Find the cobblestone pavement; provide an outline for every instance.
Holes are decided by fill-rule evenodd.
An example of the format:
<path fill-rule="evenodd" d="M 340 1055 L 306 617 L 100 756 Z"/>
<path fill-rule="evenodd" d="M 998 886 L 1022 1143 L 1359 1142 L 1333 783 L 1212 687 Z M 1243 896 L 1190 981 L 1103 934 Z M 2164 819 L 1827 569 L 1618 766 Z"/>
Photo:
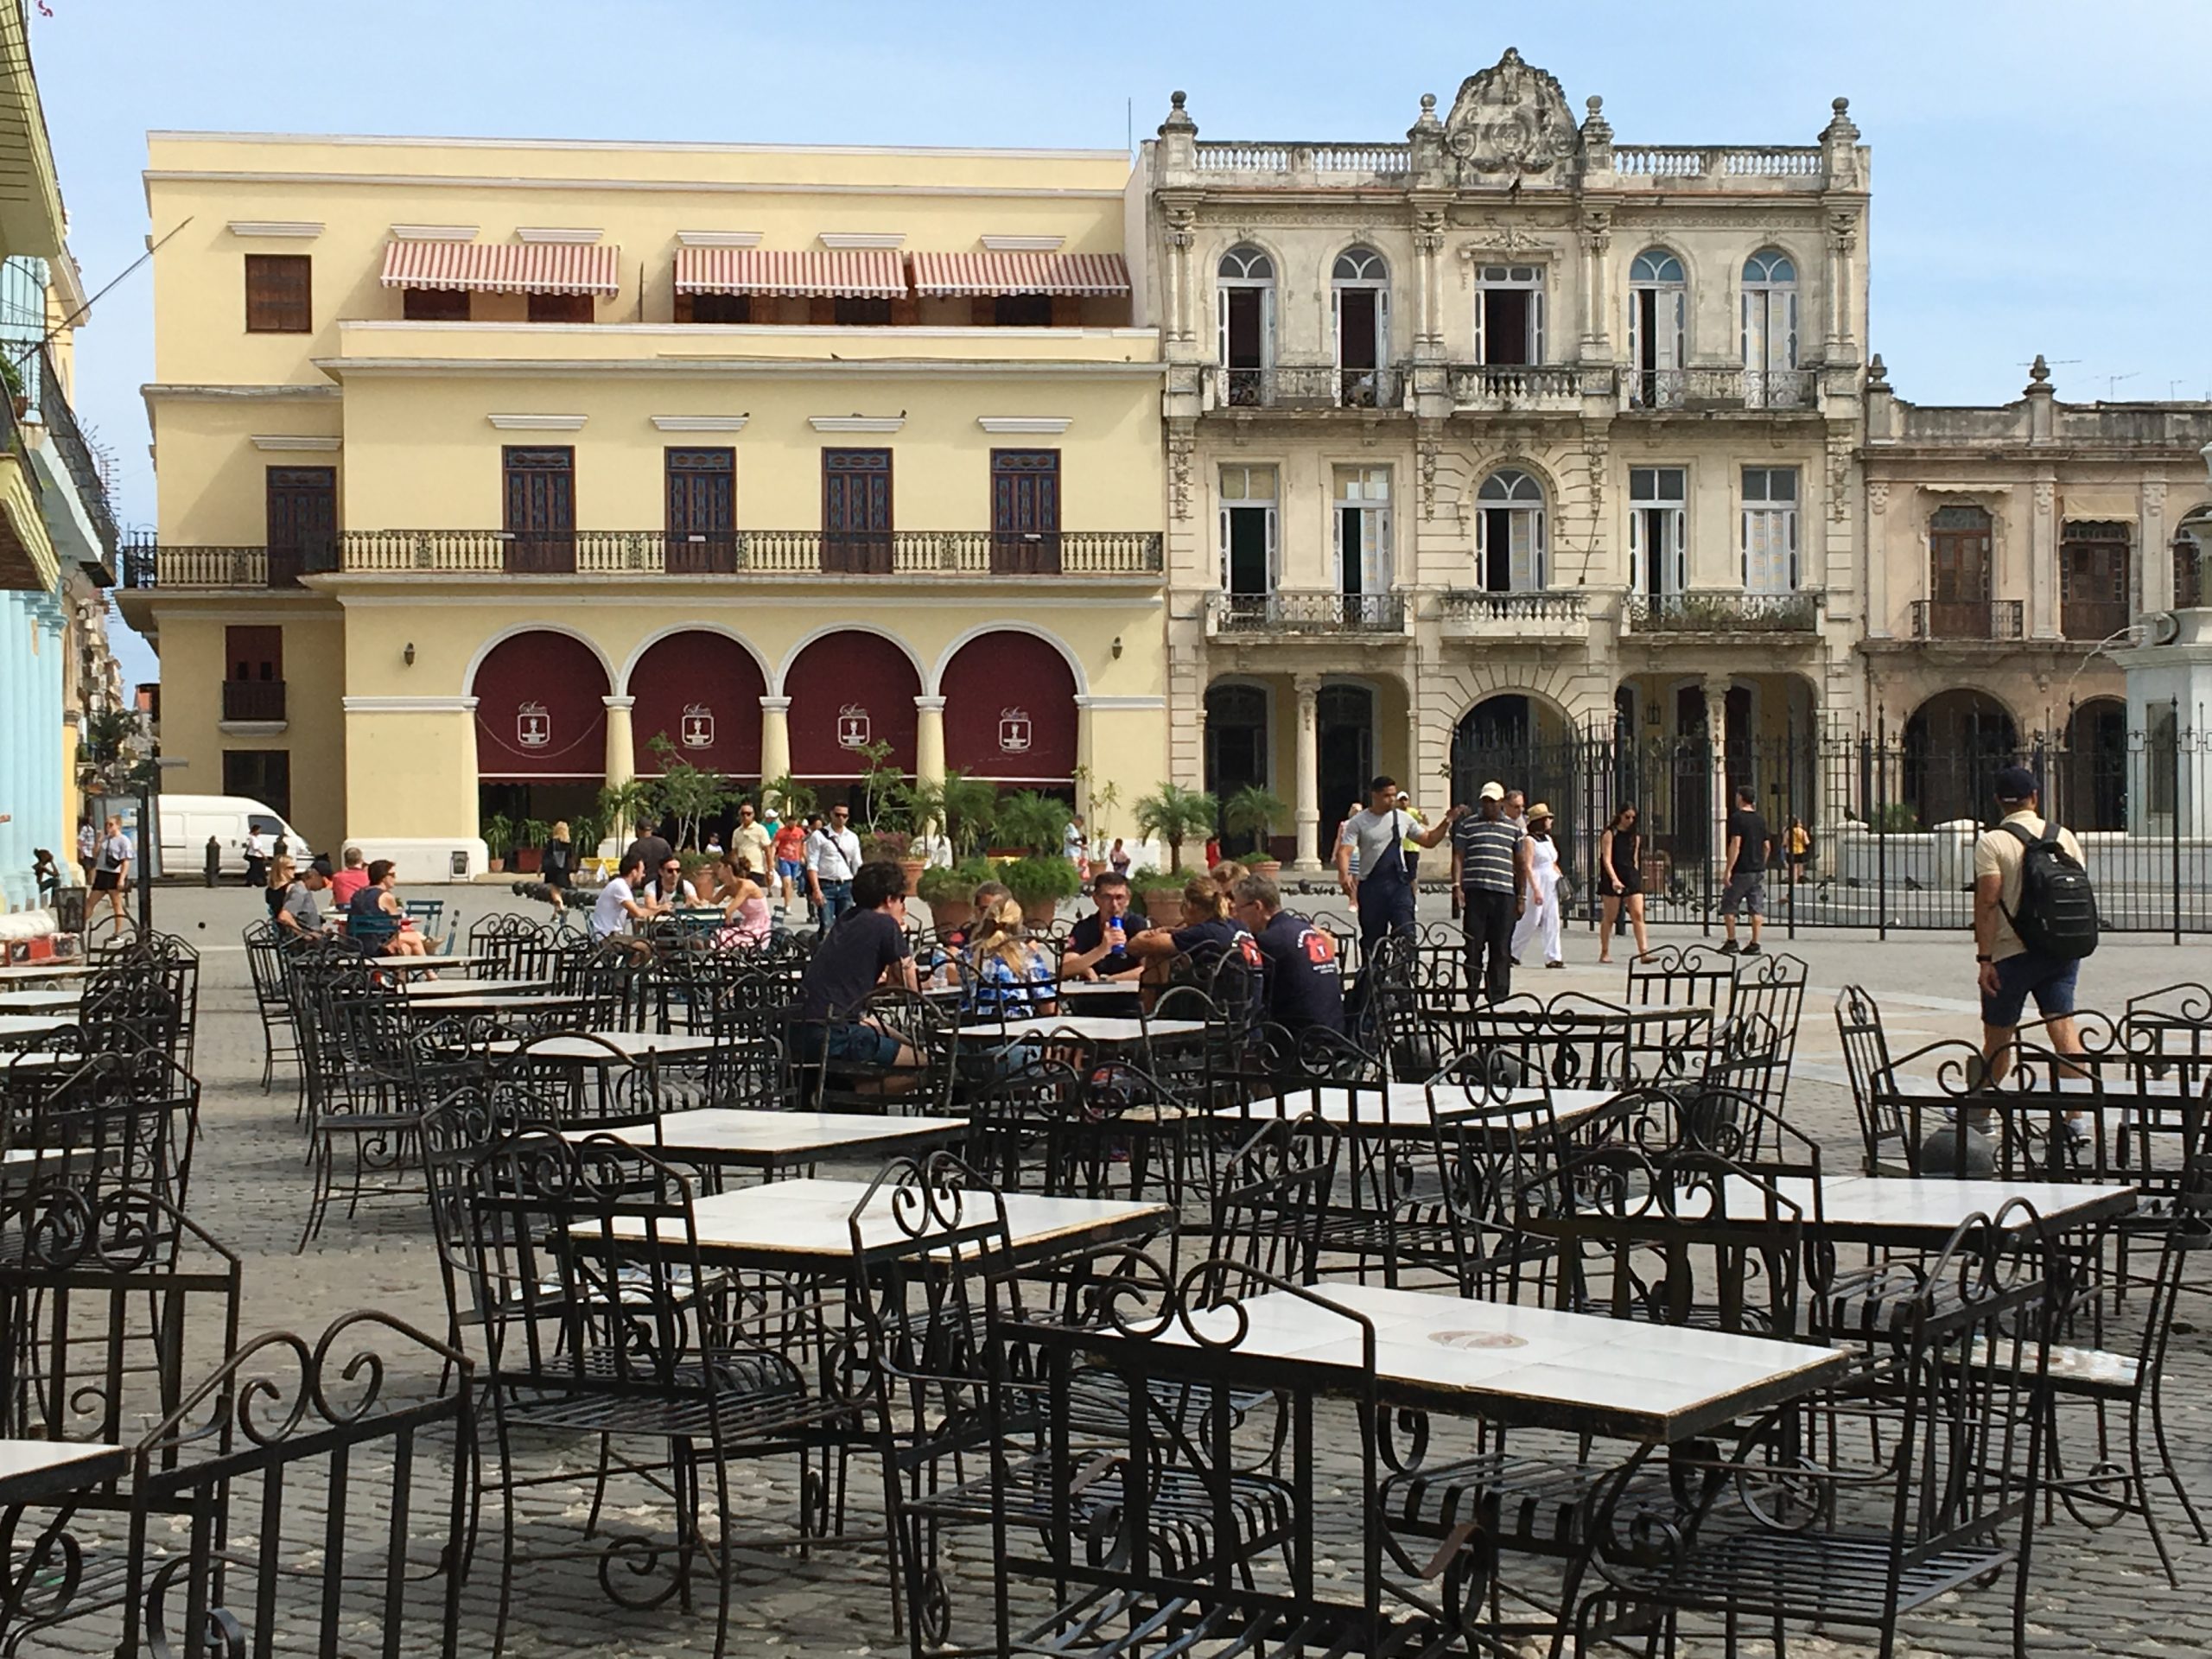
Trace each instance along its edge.
<path fill-rule="evenodd" d="M 158 921 L 203 950 L 199 1059 L 205 1095 L 192 1193 L 194 1217 L 245 1259 L 245 1332 L 279 1327 L 312 1334 L 350 1308 L 377 1306 L 434 1333 L 444 1328 L 444 1304 L 419 1198 L 333 1214 L 319 1242 L 295 1255 L 308 1189 L 289 1088 L 260 1090 L 260 1033 L 237 930 L 259 910 L 256 894 L 173 888 L 160 893 Z M 731 1653 L 868 1654 L 905 1650 L 893 1628 L 875 1465 L 855 1459 L 847 1538 L 804 1554 L 790 1546 L 798 1505 L 795 1471 L 789 1459 L 739 1465 L 731 1471 L 736 1549 Z M 2168 1586 L 2137 1521 L 2092 1533 L 2061 1514 L 2037 1539 L 2031 1644 L 2038 1652 L 2156 1656 L 2212 1649 L 2212 1622 L 2202 1586 L 2212 1560 L 2169 1503 L 2167 1520 L 2184 1587 Z M 1916 1039 L 1972 1033 L 1971 949 L 1961 937 L 1910 936 L 1884 943 L 1860 937 L 1769 940 L 1806 957 L 1811 975 L 1789 1116 L 1847 1166 L 1857 1164 L 1856 1138 L 1830 1011 L 1836 987 L 1859 981 L 1874 988 L 1897 1031 Z M 621 1608 L 602 1594 L 594 1560 L 528 1563 L 519 1572 L 506 1649 L 518 1655 L 675 1655 L 712 1650 L 712 1580 L 700 1584 L 692 1607 Z M 2212 1493 L 2212 1312 L 2184 1301 L 2166 1390 L 2187 1478 L 2196 1493 Z M 2084 1003 L 2116 1008 L 2128 994 L 2212 970 L 2212 949 L 2129 939 L 2107 944 L 2084 973 Z M 520 1529 L 524 1549 L 575 1549 L 583 1542 L 594 1447 L 577 1441 L 533 1453 L 532 1470 L 581 1477 L 531 1493 Z M 1975 1656 L 2009 1650 L 2009 1609 L 1994 1589 L 1948 1601 L 1907 1626 L 1917 1651 Z M 1618 967 L 1598 970 L 1590 934 L 1569 933 L 1569 969 L 1524 975 L 1526 989 L 1618 994 Z M 488 1651 L 497 1592 L 491 1560 L 481 1559 L 467 1598 L 463 1651 Z M 649 1527 L 667 1511 L 638 1481 L 614 1481 L 602 1521 Z M 316 1539 L 323 1522 L 320 1494 L 294 1492 L 288 1504 L 287 1538 Z M 493 889 L 447 891 L 468 912 L 527 906 Z M 86 1627 L 51 1650 L 100 1651 L 99 1632 Z M 988 1589 L 989 1563 L 969 1550 L 966 1590 Z M 410 1652 L 436 1651 L 435 1628 L 426 1626 Z M 1853 1645 L 1792 1633 L 1802 1649 Z M 1719 1642 L 1690 1633 L 1691 1652 L 1719 1652 Z M 367 1526 L 377 1499 L 348 1507 Z"/>

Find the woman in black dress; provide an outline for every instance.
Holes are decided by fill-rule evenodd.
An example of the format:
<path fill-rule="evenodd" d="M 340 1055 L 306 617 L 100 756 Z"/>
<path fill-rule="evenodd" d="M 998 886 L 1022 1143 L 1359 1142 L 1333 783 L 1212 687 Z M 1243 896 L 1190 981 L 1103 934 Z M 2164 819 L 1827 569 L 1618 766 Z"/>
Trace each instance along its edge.
<path fill-rule="evenodd" d="M 541 865 L 541 875 L 547 898 L 557 912 L 566 908 L 566 896 L 573 877 L 574 849 L 569 823 L 564 820 L 554 823 L 544 848 Z"/>
<path fill-rule="evenodd" d="M 1621 807 L 1600 837 L 1597 861 L 1602 912 L 1599 963 L 1609 963 L 1613 931 L 1624 906 L 1631 926 L 1638 957 L 1649 954 L 1643 893 L 1643 849 L 1638 810 L 1632 805 Z"/>

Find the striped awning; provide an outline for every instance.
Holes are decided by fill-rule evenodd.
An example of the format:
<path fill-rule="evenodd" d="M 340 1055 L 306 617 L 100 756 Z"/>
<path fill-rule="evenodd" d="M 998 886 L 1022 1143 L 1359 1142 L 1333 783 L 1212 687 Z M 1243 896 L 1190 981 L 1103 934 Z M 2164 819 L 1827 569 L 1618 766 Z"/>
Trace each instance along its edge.
<path fill-rule="evenodd" d="M 612 296 L 619 291 L 619 248 L 598 245 L 558 244 L 493 244 L 396 239 L 388 244 L 381 282 L 386 287 L 512 293 Z"/>
<path fill-rule="evenodd" d="M 1129 294 L 1130 280 L 1124 258 L 1119 254 L 1070 254 L 1036 252 L 985 251 L 963 253 L 918 252 L 912 255 L 917 294 L 926 296 L 1026 295 L 1114 296 Z"/>
<path fill-rule="evenodd" d="M 902 298 L 908 293 L 900 255 L 894 250 L 798 251 L 681 246 L 677 250 L 676 289 L 679 294 L 717 293 L 766 296 Z"/>

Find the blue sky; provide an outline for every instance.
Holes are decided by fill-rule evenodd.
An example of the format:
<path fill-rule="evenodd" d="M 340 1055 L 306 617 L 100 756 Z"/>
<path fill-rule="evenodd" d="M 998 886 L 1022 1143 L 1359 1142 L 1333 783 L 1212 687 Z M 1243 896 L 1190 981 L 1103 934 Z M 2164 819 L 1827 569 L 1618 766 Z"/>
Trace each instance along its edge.
<path fill-rule="evenodd" d="M 54 16 L 34 17 L 33 50 L 87 289 L 102 287 L 144 249 L 143 132 L 151 128 L 925 144 L 1116 146 L 1156 126 L 1178 86 L 1208 137 L 1365 139 L 1402 137 L 1426 91 L 1443 100 L 1510 44 L 1560 78 L 1574 108 L 1597 92 L 1621 143 L 1812 143 L 1840 93 L 1875 152 L 1870 340 L 1901 394 L 1919 402 L 1993 402 L 2016 396 L 2034 353 L 2048 354 L 2063 397 L 2212 396 L 2212 3 L 1944 0 L 1815 8 L 1799 0 L 1585 0 L 1572 5 L 1149 4 L 1081 10 L 1048 5 L 737 4 L 723 0 L 44 0 Z M 101 303 L 79 340 L 79 411 L 121 460 L 123 523 L 150 524 L 153 487 L 140 386 L 150 372 L 150 272 L 142 269 Z M 154 678 L 152 654 L 130 640 L 126 677 Z"/>

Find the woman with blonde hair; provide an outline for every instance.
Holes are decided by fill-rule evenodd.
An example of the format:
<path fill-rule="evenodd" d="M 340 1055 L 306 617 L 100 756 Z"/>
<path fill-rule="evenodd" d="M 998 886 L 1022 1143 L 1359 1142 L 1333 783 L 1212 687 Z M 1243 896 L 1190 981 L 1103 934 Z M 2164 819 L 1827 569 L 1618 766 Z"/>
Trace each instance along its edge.
<path fill-rule="evenodd" d="M 546 895 L 556 912 L 566 909 L 566 894 L 573 876 L 575 856 L 570 825 L 564 820 L 554 823 L 543 849 L 540 872 Z"/>
<path fill-rule="evenodd" d="M 967 954 L 964 1002 L 967 1012 L 1004 1019 L 1055 1013 L 1056 970 L 1044 951 L 1028 938 L 1020 905 L 1008 894 L 991 899 L 971 926 Z"/>
<path fill-rule="evenodd" d="M 289 855 L 280 854 L 273 856 L 268 863 L 264 896 L 270 918 L 274 920 L 296 874 L 296 861 Z"/>
<path fill-rule="evenodd" d="M 1190 879 L 1181 893 L 1181 925 L 1174 929 L 1154 928 L 1129 938 L 1126 948 L 1128 955 L 1172 975 L 1179 963 L 1185 979 L 1203 985 L 1218 982 L 1218 969 L 1225 957 L 1234 956 L 1255 975 L 1261 968 L 1261 957 L 1252 935 L 1231 918 L 1231 896 L 1213 880 L 1224 866 L 1217 866 L 1208 874 Z M 1147 981 L 1157 983 L 1157 975 L 1147 973 Z"/>
<path fill-rule="evenodd" d="M 1207 879 L 1225 896 L 1230 894 L 1236 881 L 1249 873 L 1246 866 L 1232 859 L 1212 865 L 1207 874 Z"/>
<path fill-rule="evenodd" d="M 768 943 L 772 922 L 768 898 L 754 879 L 748 858 L 741 852 L 726 853 L 715 866 L 723 918 L 715 935 L 715 946 L 723 949 L 756 949 Z"/>

